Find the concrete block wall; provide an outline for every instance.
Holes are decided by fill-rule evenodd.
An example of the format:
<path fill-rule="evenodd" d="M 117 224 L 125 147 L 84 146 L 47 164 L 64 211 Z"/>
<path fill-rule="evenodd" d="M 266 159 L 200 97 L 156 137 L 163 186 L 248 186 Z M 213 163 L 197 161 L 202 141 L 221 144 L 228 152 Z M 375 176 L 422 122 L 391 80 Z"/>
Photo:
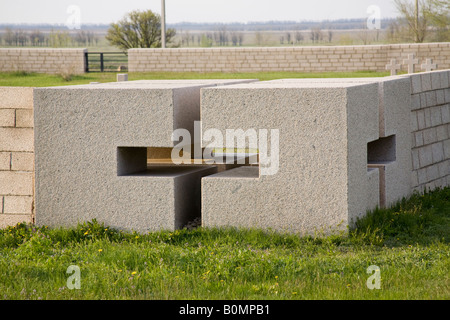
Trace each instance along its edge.
<path fill-rule="evenodd" d="M 411 76 L 411 90 L 412 94 L 411 111 L 411 137 L 412 149 L 411 153 L 412 159 L 412 185 L 415 190 L 421 192 L 427 189 L 432 189 L 450 185 L 450 74 L 450 70 L 415 74 Z"/>
<path fill-rule="evenodd" d="M 386 65 L 393 59 L 397 59 L 397 63 L 403 64 L 403 59 L 407 58 L 409 53 L 414 53 L 419 60 L 416 70 L 421 71 L 421 65 L 428 58 L 432 59 L 437 64 L 439 69 L 450 69 L 450 43 L 427 43 L 423 44 L 402 44 L 358 46 L 330 46 L 296 47 L 218 48 L 191 48 L 169 49 L 132 49 L 128 51 L 129 59 L 128 66 L 130 72 L 148 72 L 152 71 L 167 72 L 235 72 L 285 71 L 306 72 L 348 72 L 364 70 L 379 71 L 386 71 Z M 402 66 L 402 71 L 407 71 L 406 66 Z"/>
<path fill-rule="evenodd" d="M 20 48 L 0 48 L 0 72 L 8 72 L 21 71 L 43 73 L 55 74 L 64 73 L 81 74 L 85 72 L 85 53 L 88 49 L 66 49 Z"/>
<path fill-rule="evenodd" d="M 0 87 L 0 228 L 8 225 L 12 225 L 22 222 L 29 222 L 33 221 L 34 195 L 34 146 L 33 139 L 34 135 L 33 128 L 33 88 L 24 88 Z"/>

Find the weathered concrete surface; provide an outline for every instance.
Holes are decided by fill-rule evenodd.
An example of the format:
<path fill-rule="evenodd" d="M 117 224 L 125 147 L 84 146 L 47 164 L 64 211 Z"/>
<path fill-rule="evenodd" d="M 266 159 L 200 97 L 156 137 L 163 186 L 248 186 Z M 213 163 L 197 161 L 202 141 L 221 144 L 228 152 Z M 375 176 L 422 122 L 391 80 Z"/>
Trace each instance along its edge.
<path fill-rule="evenodd" d="M 147 160 L 146 147 L 173 147 L 175 143 L 171 140 L 173 129 L 186 128 L 193 134 L 193 122 L 200 119 L 200 88 L 242 82 L 238 80 L 171 81 L 147 81 L 125 82 L 64 87 L 40 88 L 34 90 L 35 114 L 36 196 L 36 221 L 37 225 L 62 226 L 72 226 L 83 221 L 96 219 L 112 227 L 143 232 L 154 230 L 178 228 L 192 216 L 192 207 L 199 206 L 200 194 L 200 176 L 215 172 L 215 167 L 200 169 L 193 167 L 187 168 L 183 171 L 165 175 L 149 175 L 145 168 Z M 130 157 L 122 157 L 119 164 L 118 150 L 122 147 L 145 150 L 135 154 L 139 157 L 131 162 Z M 190 196 L 198 198 L 198 202 L 190 203 Z M 197 188 L 193 188 L 192 181 L 197 181 Z"/>
<path fill-rule="evenodd" d="M 202 130 L 217 128 L 225 134 L 226 129 L 279 129 L 279 171 L 274 175 L 259 175 L 255 168 L 241 168 L 202 178 L 202 209 L 203 225 L 207 227 L 226 226 L 271 228 L 276 230 L 302 233 L 327 232 L 345 229 L 356 218 L 365 214 L 366 210 L 378 205 L 379 191 L 378 170 L 367 170 L 367 143 L 378 138 L 379 128 L 378 87 L 377 83 L 312 83 L 291 80 L 283 82 L 266 82 L 236 85 L 219 88 L 207 88 L 202 90 Z"/>

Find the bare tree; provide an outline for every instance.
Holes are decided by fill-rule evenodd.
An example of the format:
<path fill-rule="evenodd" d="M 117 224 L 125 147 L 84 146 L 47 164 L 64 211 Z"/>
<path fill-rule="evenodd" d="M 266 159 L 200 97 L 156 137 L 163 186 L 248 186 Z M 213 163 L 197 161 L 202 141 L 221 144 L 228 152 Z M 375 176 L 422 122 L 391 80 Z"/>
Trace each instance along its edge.
<path fill-rule="evenodd" d="M 30 41 L 33 46 L 41 46 L 44 44 L 45 38 L 44 34 L 42 33 L 38 30 L 35 30 L 31 32 L 29 36 Z"/>
<path fill-rule="evenodd" d="M 182 34 L 182 43 L 186 45 L 188 47 L 189 47 L 191 38 L 189 30 L 185 30 L 187 31 L 182 32 L 184 31 L 179 32 Z"/>
<path fill-rule="evenodd" d="M 313 43 L 320 42 L 318 41 L 322 41 L 323 37 L 323 35 L 320 27 L 315 27 L 311 29 L 310 37 Z"/>
<path fill-rule="evenodd" d="M 299 43 L 303 41 L 304 39 L 303 35 L 302 34 L 298 29 L 295 33 L 295 37 L 296 43 Z"/>
<path fill-rule="evenodd" d="M 6 28 L 5 30 L 5 34 L 4 39 L 5 43 L 7 46 L 11 46 L 14 45 L 15 41 L 15 35 L 13 31 L 9 28 Z"/>
<path fill-rule="evenodd" d="M 233 31 L 235 32 L 231 32 L 231 39 L 233 46 L 242 46 L 243 37 L 241 32 Z"/>
<path fill-rule="evenodd" d="M 291 33 L 290 32 L 286 32 L 286 39 L 289 45 L 290 44 L 292 43 L 291 40 Z"/>
<path fill-rule="evenodd" d="M 327 32 L 328 38 L 328 42 L 331 43 L 333 38 L 333 30 L 329 28 Z"/>
<path fill-rule="evenodd" d="M 415 3 L 405 0 L 394 0 L 395 5 L 397 9 L 401 15 L 401 22 L 406 25 L 411 39 L 412 40 L 417 43 L 422 43 L 425 39 L 427 32 L 429 24 L 430 0 L 416 0 Z"/>

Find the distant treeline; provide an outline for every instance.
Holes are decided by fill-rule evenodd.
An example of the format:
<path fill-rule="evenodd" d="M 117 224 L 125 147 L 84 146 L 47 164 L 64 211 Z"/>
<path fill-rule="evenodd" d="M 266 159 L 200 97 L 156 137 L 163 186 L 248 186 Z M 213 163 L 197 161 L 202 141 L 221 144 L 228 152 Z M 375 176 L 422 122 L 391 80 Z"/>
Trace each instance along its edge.
<path fill-rule="evenodd" d="M 297 21 L 275 21 L 259 22 L 237 23 L 200 23 L 184 22 L 173 24 L 169 24 L 169 27 L 177 29 L 187 30 L 210 31 L 219 29 L 225 26 L 230 31 L 274 31 L 297 30 L 307 30 L 316 28 L 342 30 L 363 29 L 367 27 L 367 19 L 341 19 L 337 20 L 307 21 L 295 22 Z M 381 28 L 386 29 L 393 22 L 397 20 L 394 18 L 390 18 L 388 19 L 381 19 Z"/>
<path fill-rule="evenodd" d="M 216 30 L 224 26 L 231 31 L 273 31 L 296 30 L 306 30 L 321 27 L 323 30 L 328 28 L 338 30 L 361 29 L 366 27 L 367 19 L 340 19 L 338 20 L 308 21 L 277 21 L 255 22 L 242 23 L 238 22 L 232 23 L 207 23 L 185 22 L 175 23 L 166 25 L 170 28 L 186 30 L 211 31 Z M 64 24 L 4 24 L 0 23 L 0 31 L 8 28 L 13 30 L 17 29 L 26 30 L 37 30 L 50 32 L 53 30 L 69 30 Z M 88 30 L 96 32 L 106 32 L 110 25 L 108 24 L 83 24 L 80 30 Z M 381 29 L 387 28 L 390 24 L 396 20 L 394 17 L 387 19 L 381 19 Z"/>
<path fill-rule="evenodd" d="M 49 31 L 43 31 L 39 29 L 26 30 L 18 28 L 14 29 L 7 27 L 0 32 L 0 45 L 5 46 L 23 47 L 27 46 L 42 47 L 57 47 L 80 46 L 93 46 L 98 44 L 99 38 L 93 31 L 78 30 L 70 33 L 66 30 L 56 30 L 52 29 Z"/>

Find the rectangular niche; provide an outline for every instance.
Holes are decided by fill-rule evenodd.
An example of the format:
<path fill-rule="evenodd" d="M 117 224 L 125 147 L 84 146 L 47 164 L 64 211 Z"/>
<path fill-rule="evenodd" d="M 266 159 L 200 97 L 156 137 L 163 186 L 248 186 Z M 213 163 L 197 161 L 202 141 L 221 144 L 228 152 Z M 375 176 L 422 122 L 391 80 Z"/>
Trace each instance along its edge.
<path fill-rule="evenodd" d="M 145 172 L 147 168 L 147 147 L 117 147 L 117 176 L 125 176 L 135 174 L 139 172 Z"/>
<path fill-rule="evenodd" d="M 396 135 L 390 135 L 392 136 L 385 137 L 368 143 L 367 148 L 367 164 L 385 164 L 396 161 Z"/>

